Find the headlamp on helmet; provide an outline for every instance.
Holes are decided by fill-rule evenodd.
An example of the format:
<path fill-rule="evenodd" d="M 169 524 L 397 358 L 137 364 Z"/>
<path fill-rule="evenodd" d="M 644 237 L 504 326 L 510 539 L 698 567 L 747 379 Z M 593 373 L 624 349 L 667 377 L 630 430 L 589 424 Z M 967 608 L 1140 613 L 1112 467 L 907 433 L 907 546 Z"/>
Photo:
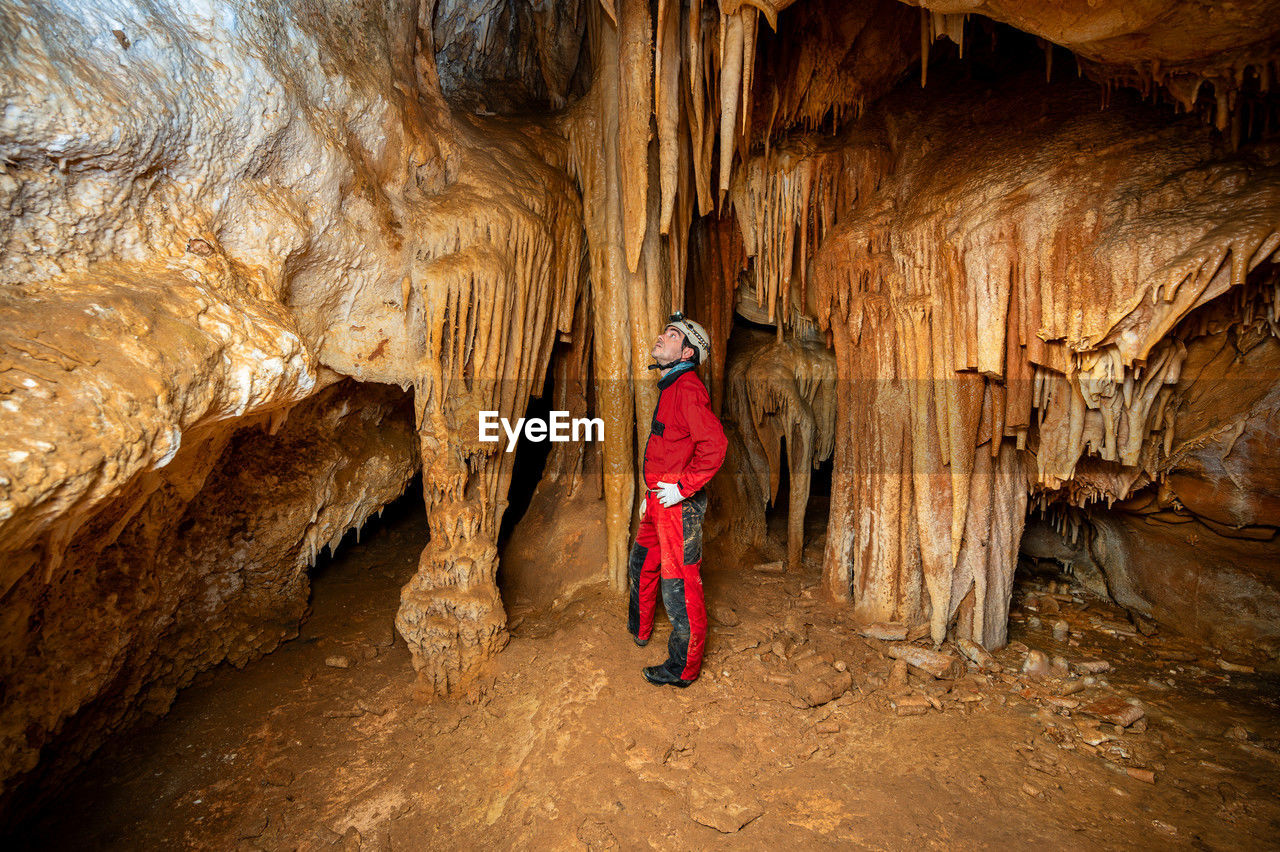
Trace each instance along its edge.
<path fill-rule="evenodd" d="M 676 311 L 670 315 L 666 328 L 675 328 L 684 336 L 685 344 L 696 352 L 695 365 L 706 361 L 710 353 L 710 339 L 704 327 L 692 320 L 687 319 L 682 311 Z"/>

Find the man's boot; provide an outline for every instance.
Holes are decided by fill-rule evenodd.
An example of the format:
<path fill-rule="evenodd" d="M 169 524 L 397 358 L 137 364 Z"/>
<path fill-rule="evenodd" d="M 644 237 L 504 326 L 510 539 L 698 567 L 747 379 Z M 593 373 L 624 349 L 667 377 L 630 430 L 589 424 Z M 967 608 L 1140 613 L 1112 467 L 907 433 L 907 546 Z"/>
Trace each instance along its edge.
<path fill-rule="evenodd" d="M 694 681 L 681 679 L 677 674 L 672 674 L 664 665 L 647 667 L 643 669 L 643 675 L 648 682 L 657 686 L 666 685 L 672 685 L 681 688 L 687 688 Z"/>

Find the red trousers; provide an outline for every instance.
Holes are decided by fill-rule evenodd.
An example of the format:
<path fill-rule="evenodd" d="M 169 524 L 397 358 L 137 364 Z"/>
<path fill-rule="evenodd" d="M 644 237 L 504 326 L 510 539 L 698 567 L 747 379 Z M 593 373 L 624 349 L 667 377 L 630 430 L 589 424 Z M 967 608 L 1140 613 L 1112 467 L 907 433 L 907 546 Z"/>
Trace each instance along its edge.
<path fill-rule="evenodd" d="M 707 619 L 700 570 L 702 555 L 702 525 L 707 500 L 705 492 L 700 492 L 669 508 L 662 507 L 654 493 L 648 495 L 646 513 L 641 519 L 628 562 L 630 597 L 628 628 L 638 639 L 647 640 L 652 632 L 659 589 L 672 627 L 665 668 L 674 676 L 691 682 L 699 676 L 706 641 Z"/>

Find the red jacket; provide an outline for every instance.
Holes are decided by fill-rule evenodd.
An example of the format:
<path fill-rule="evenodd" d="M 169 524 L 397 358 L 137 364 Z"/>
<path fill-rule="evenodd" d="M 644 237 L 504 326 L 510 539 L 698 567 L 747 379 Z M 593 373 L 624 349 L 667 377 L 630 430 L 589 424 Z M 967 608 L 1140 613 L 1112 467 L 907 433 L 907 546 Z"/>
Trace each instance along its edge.
<path fill-rule="evenodd" d="M 655 489 L 659 481 L 676 483 L 686 498 L 702 489 L 722 465 L 727 449 L 727 442 L 721 423 L 710 408 L 709 394 L 692 369 L 687 368 L 670 373 L 659 381 L 660 397 L 654 412 L 650 435 L 644 454 L 644 478 L 648 489 Z"/>

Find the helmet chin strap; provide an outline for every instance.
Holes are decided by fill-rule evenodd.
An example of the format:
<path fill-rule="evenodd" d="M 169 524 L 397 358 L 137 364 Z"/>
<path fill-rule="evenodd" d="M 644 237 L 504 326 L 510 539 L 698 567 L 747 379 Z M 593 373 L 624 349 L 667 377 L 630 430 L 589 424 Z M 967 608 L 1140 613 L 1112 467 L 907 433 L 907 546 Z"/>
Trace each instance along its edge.
<path fill-rule="evenodd" d="M 660 362 L 655 357 L 655 363 L 648 366 L 647 370 L 664 370 L 669 369 L 681 363 L 689 361 L 690 359 L 682 358 L 664 363 Z"/>

